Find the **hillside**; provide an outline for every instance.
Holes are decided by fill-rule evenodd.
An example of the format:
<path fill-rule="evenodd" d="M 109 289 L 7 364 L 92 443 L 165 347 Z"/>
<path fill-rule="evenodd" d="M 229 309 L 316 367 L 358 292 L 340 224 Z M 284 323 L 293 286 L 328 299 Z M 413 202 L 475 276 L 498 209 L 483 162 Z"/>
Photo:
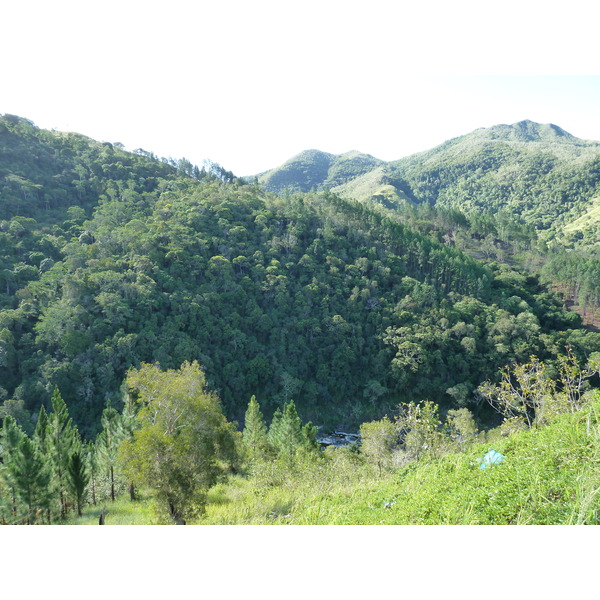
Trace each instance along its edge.
<path fill-rule="evenodd" d="M 254 479 L 236 478 L 215 488 L 209 493 L 206 516 L 199 522 L 205 524 L 357 525 L 531 525 L 600 524 L 598 501 L 600 474 L 598 455 L 600 404 L 596 401 L 577 413 L 561 416 L 545 427 L 474 444 L 463 452 L 456 452 L 437 457 L 427 457 L 407 465 L 391 466 L 379 475 L 363 463 L 360 455 L 344 450 L 336 450 L 309 470 L 298 467 L 296 472 L 259 473 Z M 482 459 L 492 447 L 506 458 L 500 463 L 481 470 Z"/>
<path fill-rule="evenodd" d="M 256 394 L 268 415 L 293 398 L 304 418 L 332 427 L 339 423 L 355 427 L 369 418 L 379 417 L 402 399 L 433 399 L 444 408 L 470 406 L 484 422 L 491 416 L 475 395 L 477 386 L 510 360 L 524 360 L 533 353 L 550 362 L 567 343 L 583 357 L 600 348 L 600 335 L 579 330 L 579 316 L 563 311 L 560 301 L 534 278 L 506 265 L 485 264 L 438 240 L 358 203 L 328 193 L 291 195 L 285 200 L 244 183 L 220 167 L 207 174 L 182 160 L 169 165 L 147 153 L 128 153 L 83 138 L 39 130 L 30 123 L 4 117 L 5 157 L 14 145 L 21 160 L 2 164 L 4 180 L 17 176 L 41 187 L 22 198 L 35 205 L 65 176 L 64 196 L 54 212 L 36 211 L 35 217 L 23 216 L 13 188 L 0 229 L 2 268 L 0 326 L 1 415 L 12 414 L 28 430 L 33 429 L 41 404 L 47 405 L 54 388 L 58 387 L 84 435 L 94 435 L 107 402 L 121 406 L 121 385 L 128 368 L 147 362 L 174 369 L 185 361 L 197 360 L 205 368 L 208 385 L 220 395 L 227 417 L 241 421 L 249 398 Z M 42 153 L 52 157 L 59 139 L 70 162 L 48 161 L 40 178 L 37 157 Z M 79 178 L 72 174 L 82 161 L 88 165 Z"/>
<path fill-rule="evenodd" d="M 555 125 L 522 121 L 514 124 L 479 129 L 446 142 L 432 149 L 393 162 L 381 164 L 331 189 L 335 194 L 385 211 L 409 226 L 480 259 L 522 266 L 561 292 L 565 304 L 580 314 L 585 324 L 593 328 L 598 327 L 600 310 L 599 284 L 595 267 L 600 239 L 600 221 L 598 217 L 598 200 L 600 196 L 600 142 L 581 140 Z"/>
<path fill-rule="evenodd" d="M 600 142 L 581 140 L 555 125 L 523 121 L 510 125 L 501 125 L 480 129 L 446 142 L 430 150 L 387 163 L 358 154 L 351 160 L 344 160 L 343 177 L 335 176 L 334 167 L 346 155 L 336 156 L 312 150 L 301 153 L 281 166 L 258 176 L 258 182 L 266 189 L 279 193 L 286 189 L 305 191 L 327 187 L 340 196 L 366 202 L 374 201 L 389 208 L 403 206 L 406 201 L 457 208 L 466 212 L 473 210 L 493 211 L 506 210 L 540 230 L 551 229 L 557 233 L 576 220 L 574 227 L 595 226 L 595 219 L 579 220 L 590 208 L 590 203 L 600 195 Z"/>
<path fill-rule="evenodd" d="M 233 476 L 213 487 L 207 494 L 205 511 L 193 523 L 211 525 L 536 525 L 599 525 L 600 521 L 598 507 L 600 474 L 599 461 L 599 426 L 600 404 L 597 398 L 576 413 L 557 416 L 546 426 L 503 436 L 487 433 L 488 440 L 471 443 L 463 451 L 451 450 L 439 456 L 427 456 L 407 464 L 391 462 L 381 473 L 356 449 L 329 449 L 312 458 L 299 456 L 293 461 L 272 460 L 269 465 L 255 465 L 250 473 Z M 132 503 L 124 496 L 109 505 L 105 523 L 117 525 L 170 523 L 167 516 L 157 514 L 154 504 L 144 498 Z M 69 524 L 96 525 L 102 507 L 89 505 L 82 517 L 70 517 Z M 501 453 L 505 460 L 482 469 L 483 458 L 492 449 Z"/>
<path fill-rule="evenodd" d="M 566 310 L 549 285 L 569 290 L 575 302 L 598 304 L 598 259 L 590 248 L 543 245 L 533 225 L 508 209 L 464 212 L 451 205 L 416 201 L 409 179 L 388 178 L 389 165 L 378 165 L 356 179 L 379 185 L 380 197 L 366 203 L 328 191 L 273 194 L 212 163 L 202 170 L 185 160 L 160 159 L 145 150 L 131 151 L 74 134 L 44 131 L 19 116 L 0 117 L 0 469 L 0 523 L 130 522 L 217 523 L 596 523 L 597 397 L 600 333 L 582 329 L 580 315 Z M 545 144 L 578 144 L 557 129 L 497 129 L 498 144 Z M 317 423 L 325 433 L 341 426 L 360 430 L 360 444 L 320 451 Z M 348 171 L 337 156 L 324 157 L 320 181 L 342 180 Z M 505 460 L 483 471 L 478 465 L 491 445 Z M 492 140 L 491 156 L 511 154 Z M 583 144 L 579 161 L 586 166 L 588 146 Z M 488 146 L 473 141 L 474 156 Z"/>
<path fill-rule="evenodd" d="M 266 190 L 279 193 L 286 192 L 304 192 L 327 189 L 341 185 L 357 176 L 367 172 L 385 162 L 368 155 L 355 151 L 351 151 L 340 155 L 336 155 L 314 150 L 307 150 L 292 158 L 279 167 L 260 174 L 256 176 L 259 184 Z"/>

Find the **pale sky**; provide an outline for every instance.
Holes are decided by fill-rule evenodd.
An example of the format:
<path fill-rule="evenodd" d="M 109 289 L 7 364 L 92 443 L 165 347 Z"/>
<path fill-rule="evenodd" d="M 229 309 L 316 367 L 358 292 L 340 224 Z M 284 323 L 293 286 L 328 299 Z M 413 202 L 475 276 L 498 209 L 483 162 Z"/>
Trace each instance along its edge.
<path fill-rule="evenodd" d="M 563 3 L 507 0 L 493 4 L 472 0 L 403 2 L 308 0 L 293 2 L 267 0 L 127 1 L 20 0 L 2 8 L 0 112 L 20 115 L 45 128 L 78 132 L 102 141 L 121 142 L 130 150 L 141 147 L 160 156 L 185 157 L 200 166 L 206 157 L 239 175 L 249 175 L 277 166 L 304 149 L 315 148 L 336 154 L 355 149 L 392 161 L 479 128 L 526 119 L 558 125 L 580 138 L 600 140 L 600 91 L 596 22 L 590 0 L 571 0 L 566 10 Z"/>

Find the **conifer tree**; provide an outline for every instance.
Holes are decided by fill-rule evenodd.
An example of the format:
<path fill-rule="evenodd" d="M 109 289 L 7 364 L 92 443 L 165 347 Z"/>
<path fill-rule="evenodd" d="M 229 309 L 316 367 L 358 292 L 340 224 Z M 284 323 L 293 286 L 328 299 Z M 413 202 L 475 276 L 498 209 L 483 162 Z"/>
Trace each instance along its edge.
<path fill-rule="evenodd" d="M 243 440 L 246 447 L 252 460 L 265 456 L 269 446 L 267 437 L 268 433 L 267 427 L 259 404 L 253 394 L 250 400 L 245 416 L 245 426 L 243 432 Z"/>
<path fill-rule="evenodd" d="M 100 471 L 100 462 L 96 444 L 94 441 L 89 441 L 86 445 L 86 450 L 85 454 L 87 462 L 87 467 L 90 479 L 89 481 L 92 504 L 95 506 L 97 502 L 96 492 L 98 476 Z"/>
<path fill-rule="evenodd" d="M 278 406 L 275 411 L 272 418 L 271 423 L 268 430 L 268 442 L 278 453 L 280 448 L 280 432 L 282 419 L 283 415 L 281 410 Z"/>
<path fill-rule="evenodd" d="M 117 410 L 109 406 L 102 412 L 101 423 L 103 428 L 97 439 L 96 447 L 98 454 L 98 458 L 102 466 L 106 471 L 110 481 L 110 492 L 111 500 L 114 501 L 116 496 L 116 485 L 117 477 L 116 472 L 119 447 L 122 441 L 128 437 L 128 433 L 124 429 L 122 420 Z"/>
<path fill-rule="evenodd" d="M 48 440 L 49 420 L 44 405 L 41 405 L 36 426 L 33 437 L 34 442 L 37 444 L 38 448 L 44 455 L 48 455 Z"/>
<path fill-rule="evenodd" d="M 285 404 L 283 411 L 277 409 L 273 417 L 268 436 L 269 441 L 281 456 L 285 456 L 291 459 L 299 449 L 313 449 L 317 447 L 316 436 L 317 429 L 310 422 L 303 426 L 301 419 L 298 414 L 293 399 Z"/>
<path fill-rule="evenodd" d="M 13 482 L 10 478 L 8 470 L 16 455 L 20 444 L 25 435 L 21 428 L 17 425 L 16 421 L 12 415 L 7 415 L 3 421 L 3 426 L 0 435 L 0 455 L 2 463 L 0 472 L 7 488 L 6 504 L 3 508 L 4 515 L 4 519 L 8 521 L 14 521 L 17 517 L 17 504 L 16 489 Z"/>
<path fill-rule="evenodd" d="M 90 480 L 90 474 L 87 467 L 85 453 L 79 448 L 71 454 L 67 466 L 67 480 L 68 486 L 76 501 L 78 516 L 82 516 L 82 506 L 85 493 L 88 484 Z"/>
<path fill-rule="evenodd" d="M 48 468 L 51 475 L 53 468 L 51 457 L 50 426 L 50 420 L 43 404 L 38 414 L 38 418 L 32 439 L 38 449 L 45 458 L 47 462 Z M 56 494 L 58 488 L 55 481 L 53 483 L 52 478 L 49 484 L 49 490 L 54 501 Z M 51 510 L 53 501 L 47 508 L 47 522 L 52 523 Z"/>
<path fill-rule="evenodd" d="M 45 459 L 32 440 L 24 435 L 7 466 L 7 478 L 14 490 L 18 512 L 23 514 L 22 518 L 26 524 L 34 524 L 49 506 L 51 501 L 50 480 L 51 476 Z"/>
<path fill-rule="evenodd" d="M 67 509 L 67 487 L 66 474 L 68 462 L 76 444 L 76 440 L 75 429 L 69 416 L 67 407 L 59 392 L 58 388 L 55 388 L 51 401 L 53 411 L 49 417 L 48 435 L 49 451 L 52 467 L 53 467 L 61 506 L 61 514 L 64 515 Z"/>

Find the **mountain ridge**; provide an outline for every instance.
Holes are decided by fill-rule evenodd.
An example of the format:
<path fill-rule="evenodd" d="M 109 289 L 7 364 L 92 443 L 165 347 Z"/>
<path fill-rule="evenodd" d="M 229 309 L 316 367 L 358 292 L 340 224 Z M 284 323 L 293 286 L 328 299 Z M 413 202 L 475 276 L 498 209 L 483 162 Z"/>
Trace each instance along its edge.
<path fill-rule="evenodd" d="M 279 183 L 280 171 L 284 169 L 289 176 L 298 162 L 304 163 L 303 169 L 298 169 L 297 174 L 306 173 L 309 160 L 316 158 L 329 161 L 347 158 L 351 155 L 371 158 L 375 164 L 374 169 L 381 166 L 402 164 L 409 161 L 425 159 L 432 155 L 459 146 L 459 151 L 466 140 L 472 140 L 481 144 L 499 142 L 513 145 L 526 144 L 553 144 L 581 148 L 597 148 L 600 152 L 600 141 L 586 140 L 576 137 L 554 123 L 541 124 L 527 119 L 511 124 L 500 124 L 489 127 L 478 128 L 466 134 L 449 139 L 432 148 L 390 161 L 381 160 L 357 150 L 353 150 L 342 154 L 333 154 L 314 149 L 305 150 L 292 157 L 279 166 L 260 173 L 247 179 L 257 178 L 259 183 L 270 191 L 281 191 L 282 187 Z M 285 183 L 288 188 L 296 188 L 301 191 L 307 191 L 308 182 L 301 179 L 294 180 L 286 177 Z M 314 177 L 310 183 L 323 185 L 326 177 Z M 355 177 L 364 175 L 366 171 L 355 173 Z"/>
<path fill-rule="evenodd" d="M 363 202 L 381 204 L 387 208 L 400 208 L 406 204 L 430 203 L 462 210 L 510 210 L 516 217 L 534 225 L 538 230 L 557 229 L 581 217 L 589 208 L 589 203 L 600 194 L 600 142 L 580 139 L 553 123 L 541 124 L 526 119 L 509 125 L 503 124 L 482 128 L 446 141 L 430 149 L 392 161 L 375 160 L 371 167 L 363 159 L 358 170 L 349 160 L 344 163 L 343 177 L 335 178 L 330 176 L 332 161 L 343 162 L 340 155 L 325 154 L 315 150 L 297 155 L 279 167 L 266 172 L 258 178 L 258 183 L 271 193 L 328 189 L 343 197 Z M 327 165 L 319 171 L 311 162 L 316 156 L 326 157 Z"/>

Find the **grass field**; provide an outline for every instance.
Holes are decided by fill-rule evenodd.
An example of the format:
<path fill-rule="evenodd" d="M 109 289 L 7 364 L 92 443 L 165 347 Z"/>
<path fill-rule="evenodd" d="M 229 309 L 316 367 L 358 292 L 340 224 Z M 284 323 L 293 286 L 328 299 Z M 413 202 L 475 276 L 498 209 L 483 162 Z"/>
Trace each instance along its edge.
<path fill-rule="evenodd" d="M 329 451 L 315 460 L 299 460 L 294 463 L 273 462 L 260 465 L 251 476 L 238 475 L 212 488 L 208 494 L 206 512 L 196 524 L 259 525 L 308 525 L 483 524 L 597 524 L 600 520 L 600 441 L 599 428 L 600 404 L 596 401 L 575 414 L 562 415 L 543 428 L 520 432 L 495 440 L 493 444 L 476 444 L 465 452 L 448 454 L 436 459 L 430 458 L 385 472 L 381 475 L 358 454 L 343 450 Z M 119 525 L 133 524 L 150 525 L 170 522 L 159 516 L 151 500 L 129 501 L 128 496 L 122 496 L 114 503 L 107 502 L 105 523 Z M 84 516 L 70 521 L 77 524 L 97 524 L 102 505 L 85 509 Z M 481 459 L 491 447 L 506 456 L 503 462 L 481 469 Z"/>

